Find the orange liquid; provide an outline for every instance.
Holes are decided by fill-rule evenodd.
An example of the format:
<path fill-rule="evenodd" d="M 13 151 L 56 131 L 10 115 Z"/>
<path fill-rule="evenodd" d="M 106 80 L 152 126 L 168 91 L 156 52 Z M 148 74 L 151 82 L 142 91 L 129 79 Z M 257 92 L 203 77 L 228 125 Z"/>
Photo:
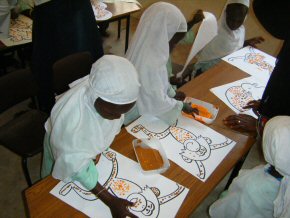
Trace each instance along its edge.
<path fill-rule="evenodd" d="M 145 148 L 140 146 L 136 146 L 138 147 L 135 147 L 136 153 L 137 155 L 142 168 L 147 171 L 150 170 L 155 170 L 161 168 L 163 165 L 163 160 L 158 150 L 150 148 Z"/>

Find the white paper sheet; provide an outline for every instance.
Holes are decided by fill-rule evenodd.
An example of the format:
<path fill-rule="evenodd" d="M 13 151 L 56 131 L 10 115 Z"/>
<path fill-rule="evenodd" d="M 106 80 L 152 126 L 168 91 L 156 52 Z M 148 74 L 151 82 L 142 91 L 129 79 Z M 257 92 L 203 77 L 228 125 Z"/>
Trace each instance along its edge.
<path fill-rule="evenodd" d="M 96 165 L 99 173 L 99 182 L 105 186 L 110 192 L 119 197 L 134 202 L 139 201 L 138 206 L 130 209 L 130 211 L 139 217 L 174 217 L 178 211 L 188 192 L 188 189 L 172 181 L 161 175 L 143 175 L 140 170 L 139 165 L 135 162 L 127 158 L 113 150 L 109 149 L 108 151 L 104 152 L 98 164 Z M 60 182 L 52 189 L 50 193 L 90 217 L 97 217 L 102 218 L 111 217 L 110 209 L 94 195 L 90 192 L 86 191 L 78 182 L 68 183 Z"/>
<path fill-rule="evenodd" d="M 99 21 L 110 19 L 112 17 L 112 13 L 110 11 L 106 10 L 107 6 L 105 3 L 101 2 L 98 0 L 91 0 L 92 9 L 93 9 L 95 17 L 96 20 Z"/>
<path fill-rule="evenodd" d="M 229 107 L 236 113 L 240 113 L 247 114 L 253 116 L 257 118 L 258 117 L 254 114 L 252 110 L 247 109 L 247 110 L 243 109 L 243 108 L 249 101 L 253 100 L 257 100 L 261 99 L 262 96 L 266 85 L 266 81 L 263 81 L 256 78 L 252 76 L 253 77 L 248 77 L 234 82 L 210 89 L 211 93 L 212 92 L 219 98 Z"/>
<path fill-rule="evenodd" d="M 177 78 L 181 77 L 184 71 L 189 63 L 199 51 L 205 47 L 217 34 L 217 23 L 216 19 L 214 15 L 208 12 L 203 12 L 204 16 L 204 18 L 198 30 L 198 32 L 190 51 L 185 64 L 181 72 L 177 73 L 176 76 Z"/>
<path fill-rule="evenodd" d="M 229 152 L 233 148 L 236 143 L 208 127 L 192 119 L 187 118 L 180 115 L 176 126 L 170 126 L 155 117 L 149 116 L 142 116 L 125 128 L 129 133 L 138 138 L 143 138 L 154 137 L 160 140 L 168 158 L 193 175 L 202 181 L 206 180 Z"/>
<path fill-rule="evenodd" d="M 248 46 L 246 47 L 241 49 L 221 59 L 237 67 L 247 73 L 259 79 L 267 82 L 275 66 L 276 58 L 273 57 L 255 48 Z"/>
<path fill-rule="evenodd" d="M 25 16 L 20 14 L 16 20 L 11 19 L 10 26 L 9 34 L 9 38 L 0 40 L 7 46 L 11 46 L 23 44 L 28 43 L 32 41 L 32 20 L 29 18 Z"/>

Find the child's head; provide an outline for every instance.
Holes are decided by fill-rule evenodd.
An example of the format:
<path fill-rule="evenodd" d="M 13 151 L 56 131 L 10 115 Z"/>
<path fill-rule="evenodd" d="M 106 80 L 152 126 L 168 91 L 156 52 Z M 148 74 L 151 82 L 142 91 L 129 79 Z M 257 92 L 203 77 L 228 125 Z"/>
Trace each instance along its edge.
<path fill-rule="evenodd" d="M 235 30 L 237 29 L 243 24 L 248 11 L 247 1 L 228 1 L 228 3 L 226 7 L 226 21 L 227 25 L 231 30 Z"/>
<path fill-rule="evenodd" d="M 105 101 L 101 98 L 97 98 L 94 104 L 94 106 L 97 112 L 104 118 L 110 120 L 118 119 L 122 116 L 121 115 L 126 113 L 127 112 L 134 106 L 135 102 L 130 103 L 126 104 L 115 104 Z"/>
<path fill-rule="evenodd" d="M 263 151 L 265 159 L 268 163 L 275 167 L 275 168 L 281 175 L 286 176 L 290 176 L 290 157 L 289 159 L 290 153 L 290 116 L 276 116 L 268 121 L 264 129 L 263 136 Z"/>
<path fill-rule="evenodd" d="M 90 73 L 89 78 L 89 93 L 92 103 L 96 110 L 103 118 L 112 120 L 120 118 L 122 114 L 128 112 L 134 105 L 137 99 L 139 93 L 139 89 L 140 85 L 138 81 L 137 73 L 133 65 L 125 58 L 112 55 L 105 55 L 96 62 L 93 66 Z"/>

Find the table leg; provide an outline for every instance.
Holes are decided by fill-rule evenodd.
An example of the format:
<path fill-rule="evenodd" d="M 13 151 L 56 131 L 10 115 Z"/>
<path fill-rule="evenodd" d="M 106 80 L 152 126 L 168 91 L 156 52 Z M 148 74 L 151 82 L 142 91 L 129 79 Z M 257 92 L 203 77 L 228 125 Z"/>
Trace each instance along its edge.
<path fill-rule="evenodd" d="M 125 18 L 127 19 L 126 26 L 126 32 L 125 47 L 125 53 L 126 53 L 128 46 L 129 39 L 130 25 L 130 15 L 129 15 Z"/>
<path fill-rule="evenodd" d="M 120 38 L 121 24 L 121 19 L 119 19 L 118 22 L 118 40 Z"/>
<path fill-rule="evenodd" d="M 225 190 L 227 190 L 231 184 L 234 178 L 237 177 L 240 170 L 241 169 L 246 158 L 247 157 L 250 150 L 238 161 L 233 169 L 229 179 L 228 180 L 228 181 L 224 189 Z"/>

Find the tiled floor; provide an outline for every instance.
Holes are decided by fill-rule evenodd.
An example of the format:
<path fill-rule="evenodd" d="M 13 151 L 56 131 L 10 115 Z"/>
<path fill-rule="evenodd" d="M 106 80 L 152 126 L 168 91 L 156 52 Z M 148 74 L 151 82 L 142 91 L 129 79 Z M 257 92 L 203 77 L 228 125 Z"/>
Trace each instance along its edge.
<path fill-rule="evenodd" d="M 0 217 L 11 218 L 21 218 L 26 216 L 22 192 L 27 186 L 23 174 L 21 166 L 21 159 L 1 146 L 0 147 L 0 173 L 1 177 L 0 188 Z M 218 16 L 223 6 L 224 0 L 185 0 L 181 1 L 176 0 L 172 0 L 172 2 L 179 6 L 186 16 L 186 17 L 190 17 L 193 11 L 199 8 L 208 8 L 209 11 L 212 11 Z M 111 24 L 109 29 L 110 37 L 105 39 L 104 40 L 104 44 L 105 52 L 123 56 L 124 54 L 124 44 L 125 24 L 122 25 L 122 33 L 120 41 L 117 38 L 117 32 L 116 23 Z M 265 51 L 271 54 L 276 54 L 280 43 L 278 40 L 274 40 L 260 28 L 256 29 L 258 25 L 255 23 L 255 19 L 248 15 L 247 26 L 251 30 L 255 29 L 255 33 L 251 32 L 247 35 L 252 36 L 260 33 L 269 41 L 260 47 Z M 191 218 L 204 218 L 208 217 L 207 212 L 209 205 L 216 200 L 218 196 L 224 188 L 227 178 L 225 178 L 197 209 L 191 216 Z M 244 165 L 244 168 L 250 168 L 263 162 L 263 158 L 259 152 L 259 148 L 256 144 L 252 149 Z M 39 155 L 29 160 L 29 167 L 32 174 L 33 181 L 37 181 L 39 179 L 39 175 L 41 160 L 41 156 Z M 139 12 L 132 18 L 131 25 L 131 34 L 135 30 L 140 14 Z M 178 49 L 174 53 L 174 57 L 176 57 L 176 62 L 183 61 L 182 54 L 184 50 L 176 48 Z M 4 123 L 14 112 L 9 112 L 0 116 L 0 125 Z M 148 5 L 155 0 L 143 0 L 144 6 Z M 26 103 L 25 103 L 19 107 L 25 107 Z"/>

